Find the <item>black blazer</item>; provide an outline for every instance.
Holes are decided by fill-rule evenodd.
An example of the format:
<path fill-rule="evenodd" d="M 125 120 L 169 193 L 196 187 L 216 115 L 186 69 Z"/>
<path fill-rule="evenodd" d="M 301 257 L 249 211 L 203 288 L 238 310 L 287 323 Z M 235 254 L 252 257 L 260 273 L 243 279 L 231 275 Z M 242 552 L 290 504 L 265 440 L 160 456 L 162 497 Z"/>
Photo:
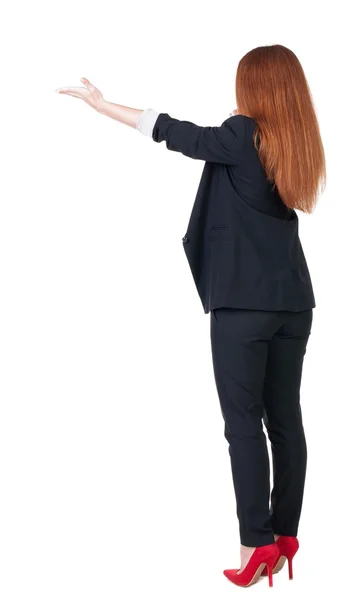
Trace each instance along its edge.
<path fill-rule="evenodd" d="M 221 126 L 202 127 L 188 121 L 182 121 L 172 118 L 168 113 L 159 113 L 152 132 L 153 141 L 164 142 L 169 150 L 177 151 L 189 157 L 206 161 L 203 170 L 186 232 L 182 239 L 183 245 L 205 314 L 217 307 L 229 307 L 281 311 L 300 311 L 315 307 L 315 300 L 309 273 L 298 232 L 298 217 L 295 211 L 287 208 L 268 180 L 253 142 L 253 135 L 256 125 L 255 121 L 247 116 L 235 115 L 226 119 Z"/>

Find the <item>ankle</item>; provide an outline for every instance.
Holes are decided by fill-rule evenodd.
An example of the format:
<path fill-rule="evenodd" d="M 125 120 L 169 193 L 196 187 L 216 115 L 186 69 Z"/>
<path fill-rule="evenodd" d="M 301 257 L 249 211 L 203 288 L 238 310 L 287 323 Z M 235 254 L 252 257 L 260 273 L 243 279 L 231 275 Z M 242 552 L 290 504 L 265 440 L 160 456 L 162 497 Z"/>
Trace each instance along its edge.
<path fill-rule="evenodd" d="M 252 554 L 256 548 L 257 547 L 244 546 L 246 545 L 241 544 L 240 549 L 240 551 L 241 555 L 248 556 Z"/>
<path fill-rule="evenodd" d="M 240 551 L 241 565 L 240 570 L 242 570 L 246 566 L 250 559 L 256 548 L 256 547 L 245 546 L 241 544 Z"/>

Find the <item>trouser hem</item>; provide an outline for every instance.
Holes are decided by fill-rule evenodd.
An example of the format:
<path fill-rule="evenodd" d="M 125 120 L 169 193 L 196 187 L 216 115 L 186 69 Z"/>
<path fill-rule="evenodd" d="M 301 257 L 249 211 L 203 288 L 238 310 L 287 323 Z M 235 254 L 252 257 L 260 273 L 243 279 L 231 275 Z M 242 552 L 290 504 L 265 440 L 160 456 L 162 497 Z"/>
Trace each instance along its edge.
<path fill-rule="evenodd" d="M 290 529 L 284 528 L 274 527 L 273 530 L 275 535 L 287 536 L 292 537 L 297 537 L 297 529 L 291 528 Z"/>
<path fill-rule="evenodd" d="M 266 545 L 273 544 L 275 541 L 273 532 L 264 534 L 258 534 L 243 532 L 241 532 L 240 536 L 241 540 L 241 544 L 250 547 L 258 547 Z"/>

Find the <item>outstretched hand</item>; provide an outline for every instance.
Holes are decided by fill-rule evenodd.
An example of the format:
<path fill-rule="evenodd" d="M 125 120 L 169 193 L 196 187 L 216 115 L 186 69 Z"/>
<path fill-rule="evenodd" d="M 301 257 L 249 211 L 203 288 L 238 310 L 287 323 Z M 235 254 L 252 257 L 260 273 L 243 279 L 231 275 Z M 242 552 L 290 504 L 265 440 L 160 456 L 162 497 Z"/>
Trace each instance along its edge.
<path fill-rule="evenodd" d="M 62 94 L 66 94 L 84 100 L 88 104 L 95 109 L 99 111 L 102 107 L 104 103 L 103 95 L 94 85 L 90 83 L 88 79 L 82 77 L 80 81 L 87 87 L 69 87 L 57 88 L 55 91 Z"/>

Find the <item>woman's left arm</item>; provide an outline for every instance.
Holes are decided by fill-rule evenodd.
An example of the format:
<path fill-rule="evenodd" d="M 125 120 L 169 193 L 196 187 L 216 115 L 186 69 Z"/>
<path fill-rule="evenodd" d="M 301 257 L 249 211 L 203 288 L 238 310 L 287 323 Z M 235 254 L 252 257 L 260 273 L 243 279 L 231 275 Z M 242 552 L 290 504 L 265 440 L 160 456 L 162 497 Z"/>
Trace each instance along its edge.
<path fill-rule="evenodd" d="M 83 100 L 98 112 L 134 128 L 136 127 L 139 116 L 145 111 L 116 104 L 105 100 L 102 93 L 92 84 L 85 78 L 81 78 L 81 82 L 85 84 L 86 87 L 65 87 L 56 89 L 55 91 L 61 94 L 69 95 Z"/>
<path fill-rule="evenodd" d="M 200 126 L 188 121 L 179 120 L 171 117 L 168 113 L 160 113 L 152 109 L 136 109 L 116 104 L 105 100 L 101 92 L 85 78 L 80 78 L 86 87 L 77 87 L 57 88 L 57 92 L 82 99 L 100 113 L 139 130 L 143 134 L 151 137 L 156 142 L 165 141 L 168 149 L 179 152 L 191 158 L 226 164 L 236 164 L 239 160 L 239 155 L 244 139 L 244 128 L 241 134 L 241 127 L 237 129 L 237 121 L 232 122 L 237 112 L 223 122 L 221 126 Z"/>

